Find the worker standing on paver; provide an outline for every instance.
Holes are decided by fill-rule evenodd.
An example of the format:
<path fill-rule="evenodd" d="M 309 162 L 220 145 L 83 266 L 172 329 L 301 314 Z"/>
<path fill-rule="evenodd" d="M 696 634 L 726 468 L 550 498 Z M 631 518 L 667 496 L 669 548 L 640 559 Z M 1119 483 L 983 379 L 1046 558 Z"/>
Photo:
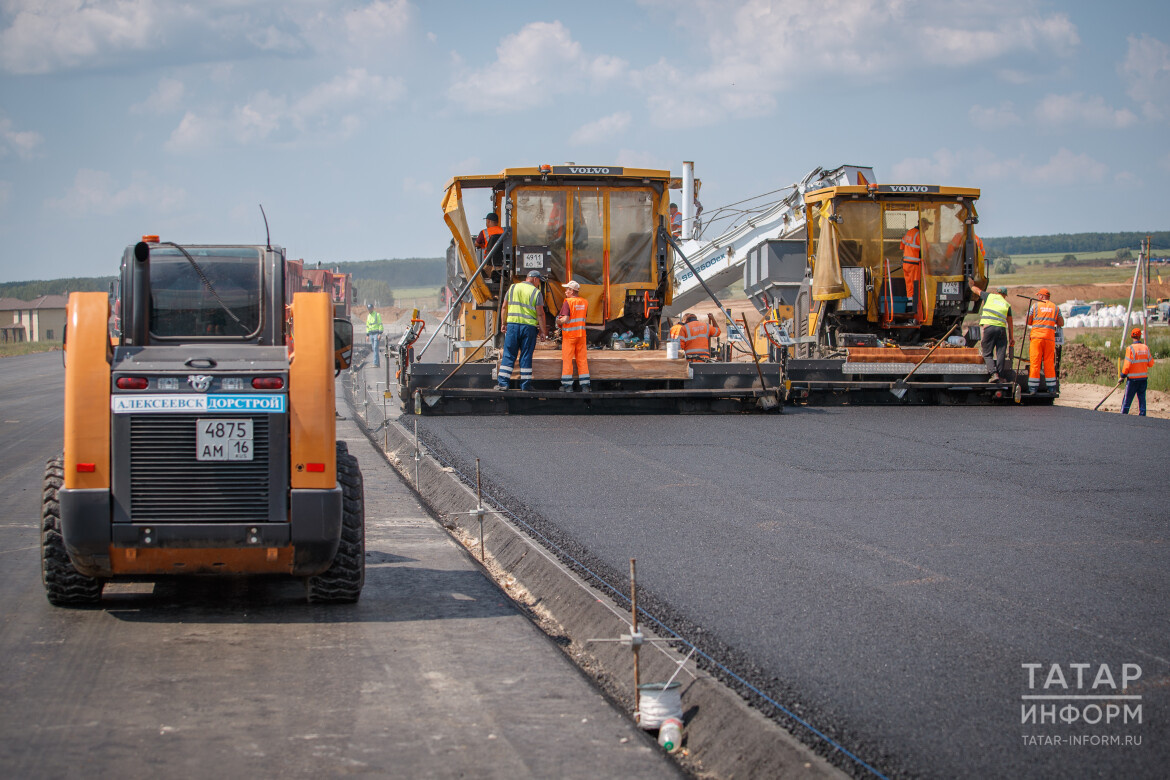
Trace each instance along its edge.
<path fill-rule="evenodd" d="M 510 287 L 504 301 L 501 319 L 505 325 L 504 349 L 498 373 L 498 389 L 507 391 L 514 368 L 514 364 L 519 361 L 520 390 L 528 390 L 532 377 L 532 359 L 538 338 L 543 341 L 547 336 L 544 299 L 540 289 L 542 278 L 540 272 L 534 270 L 529 272 L 525 281 L 516 283 Z"/>
<path fill-rule="evenodd" d="M 380 366 L 380 350 L 379 346 L 380 338 L 383 332 L 383 322 L 381 314 L 374 310 L 373 303 L 367 303 L 367 310 L 366 333 L 373 352 L 373 366 L 376 368 Z"/>
<path fill-rule="evenodd" d="M 925 234 L 932 223 L 928 217 L 924 215 L 919 218 L 918 225 L 909 229 L 901 239 L 901 248 L 903 255 L 903 262 L 902 266 L 908 307 L 917 320 L 917 306 L 918 296 L 916 290 L 922 275 L 921 266 L 924 254 L 923 249 L 925 245 Z"/>
<path fill-rule="evenodd" d="M 561 326 L 562 338 L 562 373 L 560 390 L 564 392 L 572 392 L 574 372 L 573 365 L 575 360 L 578 380 L 582 391 L 587 393 L 590 389 L 590 377 L 587 357 L 586 338 L 586 321 L 589 301 L 579 296 L 580 283 L 571 280 L 565 284 L 565 299 L 557 318 L 557 323 Z"/>
<path fill-rule="evenodd" d="M 1148 346 L 1142 342 L 1142 329 L 1136 326 L 1131 333 L 1133 342 L 1126 350 L 1121 372 L 1126 381 L 1126 386 L 1121 413 L 1128 414 L 1130 406 L 1135 396 L 1138 398 L 1139 416 L 1146 416 L 1146 393 L 1149 369 L 1153 366 L 1152 354 Z"/>
<path fill-rule="evenodd" d="M 983 300 L 980 320 L 982 356 L 991 375 L 988 381 L 993 383 L 1005 380 L 1009 347 L 1014 350 L 1014 324 L 1010 305 L 1006 299 L 1007 287 L 999 286 L 995 292 L 985 291 L 973 283 L 970 283 L 971 290 Z"/>
<path fill-rule="evenodd" d="M 1029 310 L 1027 323 L 1031 328 L 1029 351 L 1030 364 L 1029 369 L 1028 393 L 1038 392 L 1042 370 L 1048 392 L 1057 393 L 1058 387 L 1055 365 L 1055 340 L 1056 328 L 1064 326 L 1064 319 L 1055 303 L 1050 301 L 1050 291 L 1042 287 L 1036 293 L 1037 299 Z"/>
<path fill-rule="evenodd" d="M 710 339 L 721 334 L 719 327 L 712 321 L 707 322 L 699 321 L 695 313 L 689 313 L 686 317 L 680 338 L 682 350 L 689 361 L 707 360 L 710 356 Z"/>

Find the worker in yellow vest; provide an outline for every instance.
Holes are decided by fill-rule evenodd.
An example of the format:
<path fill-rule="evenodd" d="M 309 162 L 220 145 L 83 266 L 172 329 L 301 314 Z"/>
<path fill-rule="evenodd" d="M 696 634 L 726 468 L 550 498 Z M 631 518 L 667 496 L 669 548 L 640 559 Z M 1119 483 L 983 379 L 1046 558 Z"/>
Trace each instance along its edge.
<path fill-rule="evenodd" d="M 971 290 L 983 300 L 980 322 L 982 355 L 988 370 L 991 375 L 988 381 L 994 383 L 1004 380 L 1007 366 L 1007 358 L 1010 348 L 1014 349 L 1014 323 L 1010 305 L 1006 299 L 1007 288 L 1000 285 L 995 292 L 985 291 L 973 283 L 970 283 Z"/>
<path fill-rule="evenodd" d="M 538 338 L 542 340 L 547 337 L 544 299 L 540 289 L 542 281 L 541 272 L 534 270 L 528 273 L 526 280 L 512 285 L 506 295 L 501 318 L 505 327 L 504 349 L 498 372 L 498 389 L 507 390 L 517 362 L 521 390 L 529 390 L 532 377 L 532 359 Z"/>
<path fill-rule="evenodd" d="M 380 338 L 383 333 L 383 322 L 381 314 L 374 310 L 373 303 L 367 303 L 367 310 L 366 333 L 373 352 L 373 367 L 380 367 Z"/>
<path fill-rule="evenodd" d="M 1130 406 L 1135 396 L 1137 396 L 1140 416 L 1146 416 L 1146 393 L 1149 369 L 1153 366 L 1152 354 L 1148 346 L 1142 342 L 1142 331 L 1141 327 L 1135 327 L 1131 332 L 1132 344 L 1127 347 L 1122 368 L 1122 375 L 1126 380 L 1126 386 L 1121 413 L 1128 414 Z"/>

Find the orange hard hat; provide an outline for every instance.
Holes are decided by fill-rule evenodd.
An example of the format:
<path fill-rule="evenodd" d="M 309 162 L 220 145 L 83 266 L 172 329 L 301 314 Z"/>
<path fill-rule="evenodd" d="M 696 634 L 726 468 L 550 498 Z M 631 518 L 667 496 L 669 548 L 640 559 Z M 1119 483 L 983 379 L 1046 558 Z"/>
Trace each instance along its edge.
<path fill-rule="evenodd" d="M 1134 339 L 1140 339 L 1142 336 L 1142 329 L 1139 327 L 1134 327 L 1131 332 L 1131 337 Z"/>
<path fill-rule="evenodd" d="M 1046 288 L 1041 288 L 1037 291 L 1037 295 L 1050 296 L 1050 291 Z"/>

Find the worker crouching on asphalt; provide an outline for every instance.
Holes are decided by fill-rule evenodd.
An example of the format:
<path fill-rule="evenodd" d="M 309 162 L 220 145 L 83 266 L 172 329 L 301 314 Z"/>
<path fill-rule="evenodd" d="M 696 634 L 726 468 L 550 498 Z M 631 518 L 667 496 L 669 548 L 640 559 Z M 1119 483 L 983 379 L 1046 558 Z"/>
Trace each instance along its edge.
<path fill-rule="evenodd" d="M 498 373 L 498 390 L 507 390 L 517 359 L 519 363 L 520 390 L 529 390 L 532 377 L 532 360 L 538 338 L 543 341 L 547 336 L 544 299 L 540 289 L 542 277 L 538 271 L 530 271 L 525 281 L 515 283 L 509 289 L 503 305 L 502 319 L 505 324 L 504 350 Z"/>
<path fill-rule="evenodd" d="M 686 316 L 680 336 L 680 345 L 687 359 L 691 361 L 708 360 L 710 356 L 710 339 L 719 336 L 721 332 L 709 314 L 707 322 L 699 321 L 695 313 L 691 313 Z"/>
<path fill-rule="evenodd" d="M 1031 328 L 1029 351 L 1030 361 L 1028 387 L 1028 393 L 1038 393 L 1041 373 L 1043 371 L 1047 391 L 1054 393 L 1059 392 L 1055 366 L 1055 330 L 1065 324 L 1057 305 L 1049 300 L 1050 294 L 1046 288 L 1041 288 L 1036 292 L 1037 298 L 1028 313 L 1027 323 Z"/>
<path fill-rule="evenodd" d="M 572 392 L 574 374 L 573 365 L 575 360 L 578 380 L 582 391 L 587 392 L 591 389 L 586 346 L 586 320 L 588 309 L 588 301 L 578 295 L 580 284 L 575 281 L 569 281 L 565 286 L 565 299 L 556 321 L 561 326 L 562 340 L 562 373 L 560 390 L 564 392 Z"/>
<path fill-rule="evenodd" d="M 1121 414 L 1128 414 L 1130 406 L 1135 396 L 1138 398 L 1139 416 L 1146 416 L 1146 393 L 1149 369 L 1153 364 L 1152 354 L 1148 346 L 1142 342 L 1142 331 L 1141 327 L 1135 327 L 1131 332 L 1133 343 L 1127 347 L 1121 371 L 1122 375 L 1126 380 L 1126 387 L 1121 410 Z"/>
<path fill-rule="evenodd" d="M 1001 286 L 994 292 L 985 291 L 973 283 L 969 283 L 972 291 L 983 300 L 980 322 L 982 355 L 990 375 L 989 382 L 996 383 L 1006 379 L 1007 359 L 1009 345 L 1014 351 L 1014 324 L 1010 305 L 1006 299 L 1007 288 Z"/>

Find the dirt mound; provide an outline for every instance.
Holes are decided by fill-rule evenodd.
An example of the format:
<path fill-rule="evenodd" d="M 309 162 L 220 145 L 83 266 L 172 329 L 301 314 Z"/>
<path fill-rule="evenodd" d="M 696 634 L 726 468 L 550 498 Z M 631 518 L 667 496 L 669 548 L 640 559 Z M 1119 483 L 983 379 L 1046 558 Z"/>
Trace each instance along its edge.
<path fill-rule="evenodd" d="M 1063 347 L 1061 356 L 1060 379 L 1065 379 L 1075 374 L 1082 375 L 1111 376 L 1116 374 L 1116 368 L 1113 360 L 1101 352 L 1081 344 L 1068 344 Z"/>

